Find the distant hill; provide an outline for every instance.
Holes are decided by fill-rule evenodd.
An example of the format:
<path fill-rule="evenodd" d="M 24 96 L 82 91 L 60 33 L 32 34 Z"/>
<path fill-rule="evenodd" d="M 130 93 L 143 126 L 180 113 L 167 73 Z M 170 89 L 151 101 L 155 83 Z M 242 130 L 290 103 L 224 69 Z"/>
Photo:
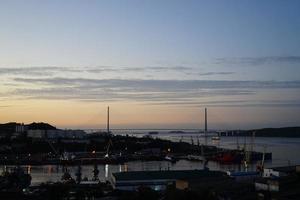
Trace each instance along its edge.
<path fill-rule="evenodd" d="M 40 123 L 33 122 L 33 123 L 26 125 L 28 129 L 33 130 L 41 129 L 42 130 L 54 130 L 57 128 L 47 123 L 39 122 Z"/>
<path fill-rule="evenodd" d="M 255 130 L 255 136 L 260 137 L 300 137 L 300 127 L 284 127 L 280 128 L 268 128 L 258 129 L 250 130 L 246 131 L 248 135 L 249 134 L 251 135 Z"/>

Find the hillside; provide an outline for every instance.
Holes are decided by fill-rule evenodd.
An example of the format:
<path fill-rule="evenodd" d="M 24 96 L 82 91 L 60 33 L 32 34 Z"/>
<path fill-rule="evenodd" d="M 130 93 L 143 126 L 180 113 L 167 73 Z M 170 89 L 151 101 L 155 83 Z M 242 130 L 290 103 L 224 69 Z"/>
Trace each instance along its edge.
<path fill-rule="evenodd" d="M 281 128 L 266 128 L 260 129 L 248 130 L 247 133 L 250 134 L 255 131 L 255 136 L 260 137 L 300 137 L 300 127 L 283 127 Z"/>

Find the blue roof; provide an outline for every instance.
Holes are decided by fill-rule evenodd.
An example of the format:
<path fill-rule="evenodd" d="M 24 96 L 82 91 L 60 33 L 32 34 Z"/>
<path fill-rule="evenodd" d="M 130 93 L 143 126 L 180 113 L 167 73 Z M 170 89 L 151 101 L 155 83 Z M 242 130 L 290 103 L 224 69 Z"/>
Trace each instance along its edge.
<path fill-rule="evenodd" d="M 260 172 L 252 171 L 239 171 L 235 172 L 230 172 L 230 176 L 249 176 L 258 175 L 259 173 Z"/>

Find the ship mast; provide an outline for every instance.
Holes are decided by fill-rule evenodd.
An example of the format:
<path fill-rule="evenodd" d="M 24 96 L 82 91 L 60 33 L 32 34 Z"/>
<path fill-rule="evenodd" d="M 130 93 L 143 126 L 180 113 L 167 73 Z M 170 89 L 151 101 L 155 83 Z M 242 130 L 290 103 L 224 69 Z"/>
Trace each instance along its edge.
<path fill-rule="evenodd" d="M 205 136 L 205 144 L 207 147 L 207 108 L 205 108 L 205 128 L 204 132 Z"/>
<path fill-rule="evenodd" d="M 109 134 L 110 133 L 110 129 L 109 124 L 110 126 L 109 122 L 110 124 L 109 113 L 109 105 L 107 108 L 107 133 Z"/>
<path fill-rule="evenodd" d="M 205 134 L 207 131 L 207 108 L 205 108 Z"/>

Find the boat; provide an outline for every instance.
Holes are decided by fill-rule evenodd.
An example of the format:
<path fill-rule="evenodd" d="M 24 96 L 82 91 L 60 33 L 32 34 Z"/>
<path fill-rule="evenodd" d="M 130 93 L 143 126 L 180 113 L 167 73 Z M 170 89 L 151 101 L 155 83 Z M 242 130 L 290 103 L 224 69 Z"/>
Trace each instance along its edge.
<path fill-rule="evenodd" d="M 235 179 L 236 180 L 247 180 L 256 178 L 260 176 L 260 173 L 257 171 L 227 171 L 227 175 L 230 177 Z"/>
<path fill-rule="evenodd" d="M 168 161 L 172 163 L 176 163 L 178 160 L 172 156 L 166 155 L 164 159 L 164 160 Z"/>
<path fill-rule="evenodd" d="M 160 133 L 157 131 L 151 131 L 147 133 L 150 135 L 156 135 Z"/>
<path fill-rule="evenodd" d="M 220 137 L 218 136 L 214 136 L 210 139 L 215 140 L 220 140 Z"/>
<path fill-rule="evenodd" d="M 188 155 L 187 158 L 187 160 L 192 161 L 198 161 L 203 162 L 204 160 L 203 156 L 193 155 Z"/>
<path fill-rule="evenodd" d="M 174 134 L 184 134 L 186 132 L 178 130 L 172 130 L 174 131 L 169 131 L 169 133 Z"/>
<path fill-rule="evenodd" d="M 217 162 L 229 164 L 234 163 L 242 163 L 240 162 L 244 159 L 244 155 L 239 152 L 235 151 L 227 151 L 229 152 L 224 152 L 220 153 L 215 156 L 214 156 L 213 160 L 217 161 Z"/>
<path fill-rule="evenodd" d="M 225 153 L 223 154 L 217 158 L 217 162 L 218 161 L 222 163 L 233 163 L 235 161 L 236 157 L 234 154 L 230 153 Z"/>

